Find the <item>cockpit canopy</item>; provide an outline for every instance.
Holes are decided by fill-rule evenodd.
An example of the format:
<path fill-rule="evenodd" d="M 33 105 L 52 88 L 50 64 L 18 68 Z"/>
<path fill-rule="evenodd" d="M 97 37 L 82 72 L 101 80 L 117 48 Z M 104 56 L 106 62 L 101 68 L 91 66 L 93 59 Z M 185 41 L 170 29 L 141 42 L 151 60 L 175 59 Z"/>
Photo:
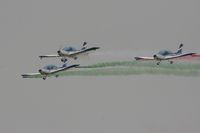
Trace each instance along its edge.
<path fill-rule="evenodd" d="M 72 47 L 66 47 L 61 50 L 63 50 L 67 52 L 77 51 L 76 50 L 76 48 Z"/>
<path fill-rule="evenodd" d="M 57 66 L 53 65 L 48 65 L 44 67 L 44 69 L 49 70 L 54 70 L 58 68 Z"/>
<path fill-rule="evenodd" d="M 162 50 L 157 54 L 164 56 L 170 55 L 175 53 L 172 52 L 167 50 Z"/>

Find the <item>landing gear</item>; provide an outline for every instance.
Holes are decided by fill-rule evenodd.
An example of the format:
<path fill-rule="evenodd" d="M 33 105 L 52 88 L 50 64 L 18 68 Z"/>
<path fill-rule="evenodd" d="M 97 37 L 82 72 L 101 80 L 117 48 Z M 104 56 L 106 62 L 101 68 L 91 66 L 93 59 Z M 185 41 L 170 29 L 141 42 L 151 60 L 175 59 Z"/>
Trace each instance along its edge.
<path fill-rule="evenodd" d="M 43 80 L 46 80 L 46 76 L 45 77 L 44 75 Z"/>
<path fill-rule="evenodd" d="M 58 75 L 54 76 L 57 78 L 60 76 Z"/>
<path fill-rule="evenodd" d="M 79 57 L 74 57 L 74 60 L 77 60 L 78 58 Z"/>
<path fill-rule="evenodd" d="M 160 64 L 161 61 L 157 62 L 157 65 L 161 65 Z"/>
<path fill-rule="evenodd" d="M 172 63 L 173 65 L 174 61 L 170 60 L 168 60 L 171 65 Z"/>
<path fill-rule="evenodd" d="M 66 63 L 67 61 L 67 59 L 65 58 L 61 58 L 61 62 Z"/>

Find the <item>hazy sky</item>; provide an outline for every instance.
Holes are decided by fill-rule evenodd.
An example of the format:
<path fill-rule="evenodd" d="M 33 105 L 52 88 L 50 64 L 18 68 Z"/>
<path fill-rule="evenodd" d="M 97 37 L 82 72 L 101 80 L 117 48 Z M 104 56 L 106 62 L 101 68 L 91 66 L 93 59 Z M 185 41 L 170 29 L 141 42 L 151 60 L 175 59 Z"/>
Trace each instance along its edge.
<path fill-rule="evenodd" d="M 56 62 L 58 65 L 60 60 L 46 60 L 42 62 L 38 59 L 38 55 L 56 52 L 59 47 L 69 43 L 78 47 L 83 41 L 87 41 L 91 46 L 100 46 L 101 50 L 97 51 L 103 55 L 104 52 L 112 51 L 110 52 L 117 54 L 121 49 L 121 53 L 125 53 L 130 57 L 132 51 L 133 57 L 138 53 L 152 53 L 164 48 L 169 49 L 176 50 L 179 43 L 185 43 L 184 50 L 192 52 L 200 52 L 200 42 L 199 38 L 200 32 L 200 1 L 196 0 L 33 0 L 0 0 L 0 7 L 0 82 L 1 86 L 0 93 L 0 132 L 9 133 L 53 133 L 57 132 L 66 133 L 116 133 L 127 132 L 150 133 L 177 133 L 200 132 L 200 118 L 199 114 L 200 110 L 199 97 L 199 77 L 152 76 L 148 75 L 136 76 L 86 77 L 73 77 L 49 78 L 45 82 L 39 79 L 21 79 L 20 73 L 37 71 L 38 67 L 46 63 Z M 91 56 L 91 62 L 98 61 L 98 55 L 93 58 Z"/>

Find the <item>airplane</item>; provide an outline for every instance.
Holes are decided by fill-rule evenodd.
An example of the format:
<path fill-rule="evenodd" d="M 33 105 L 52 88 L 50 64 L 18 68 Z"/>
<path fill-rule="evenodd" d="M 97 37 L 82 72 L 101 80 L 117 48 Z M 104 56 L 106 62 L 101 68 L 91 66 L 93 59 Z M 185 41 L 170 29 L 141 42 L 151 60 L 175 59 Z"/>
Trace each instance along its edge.
<path fill-rule="evenodd" d="M 154 57 L 135 57 L 136 60 L 153 60 L 158 61 L 157 64 L 158 65 L 162 62 L 160 61 L 167 60 L 171 63 L 169 64 L 173 64 L 173 63 L 172 59 L 183 58 L 181 57 L 191 56 L 197 53 L 190 53 L 182 54 L 182 52 L 183 44 L 180 44 L 178 49 L 177 52 L 172 52 L 168 50 L 162 50 L 156 54 L 154 55 L 152 56 Z"/>
<path fill-rule="evenodd" d="M 51 55 L 47 55 L 39 56 L 40 59 L 45 58 L 60 57 L 61 57 L 61 62 L 65 63 L 67 60 L 67 58 L 72 58 L 76 60 L 78 57 L 79 56 L 84 53 L 89 53 L 90 51 L 94 51 L 100 48 L 101 47 L 95 47 L 87 48 L 87 42 L 84 42 L 82 46 L 82 48 L 77 50 L 76 48 L 69 46 L 71 47 L 65 47 L 57 51 L 57 54 Z"/>
<path fill-rule="evenodd" d="M 43 68 L 38 70 L 38 73 L 32 73 L 22 74 L 21 76 L 24 78 L 38 78 L 40 77 L 44 79 L 42 80 L 46 80 L 46 78 L 51 76 L 55 76 L 56 78 L 59 77 L 59 72 L 71 69 L 71 68 L 75 68 L 79 66 L 78 64 L 68 66 L 65 64 L 64 63 L 62 67 L 58 67 L 54 65 L 48 65 L 44 67 Z"/>

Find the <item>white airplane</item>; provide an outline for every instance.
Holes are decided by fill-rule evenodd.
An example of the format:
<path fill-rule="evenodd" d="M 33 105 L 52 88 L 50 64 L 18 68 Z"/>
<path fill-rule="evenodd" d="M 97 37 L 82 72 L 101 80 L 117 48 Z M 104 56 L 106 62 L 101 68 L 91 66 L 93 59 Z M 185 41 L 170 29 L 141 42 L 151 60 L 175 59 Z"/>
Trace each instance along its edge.
<path fill-rule="evenodd" d="M 71 68 L 75 68 L 79 66 L 78 64 L 73 65 L 69 66 L 68 67 L 65 63 L 62 67 L 58 67 L 54 65 L 48 65 L 43 68 L 38 70 L 39 73 L 34 73 L 22 74 L 21 76 L 24 78 L 39 78 L 39 77 L 43 78 L 44 81 L 47 77 L 53 76 L 57 77 L 59 76 L 59 72 L 71 69 Z"/>
<path fill-rule="evenodd" d="M 101 47 L 94 47 L 88 48 L 86 47 L 87 43 L 88 42 L 84 42 L 82 48 L 78 50 L 76 48 L 69 46 L 71 47 L 66 47 L 57 51 L 57 54 L 49 55 L 38 56 L 41 58 L 39 59 L 45 58 L 60 57 L 61 57 L 61 61 L 65 63 L 67 60 L 67 58 L 72 58 L 76 60 L 78 57 L 79 56 L 83 54 L 84 53 L 89 53 L 90 51 L 94 51 L 100 48 Z"/>
<path fill-rule="evenodd" d="M 173 59 L 180 58 L 182 57 L 191 56 L 195 54 L 196 53 L 190 53 L 182 54 L 182 50 L 183 44 L 180 44 L 179 46 L 179 50 L 178 48 L 177 52 L 172 52 L 168 50 L 162 50 L 156 54 L 151 57 L 135 57 L 136 60 L 154 60 L 158 61 L 157 64 L 158 65 L 159 65 L 161 61 L 166 60 L 167 60 L 171 63 L 169 64 L 173 64 L 172 58 Z"/>

